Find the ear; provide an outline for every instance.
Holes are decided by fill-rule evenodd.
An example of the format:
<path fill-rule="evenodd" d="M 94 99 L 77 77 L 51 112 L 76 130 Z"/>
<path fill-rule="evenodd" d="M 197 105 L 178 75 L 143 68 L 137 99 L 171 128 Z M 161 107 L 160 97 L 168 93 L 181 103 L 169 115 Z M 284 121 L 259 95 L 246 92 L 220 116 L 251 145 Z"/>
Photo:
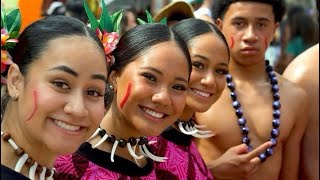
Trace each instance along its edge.
<path fill-rule="evenodd" d="M 110 82 L 113 87 L 114 92 L 118 91 L 117 90 L 117 85 L 118 73 L 116 71 L 112 71 L 109 76 L 108 78 L 109 84 Z"/>
<path fill-rule="evenodd" d="M 274 29 L 273 32 L 274 34 L 275 32 L 279 26 L 279 22 L 275 23 Z"/>
<path fill-rule="evenodd" d="M 221 32 L 222 29 L 222 23 L 223 23 L 222 19 L 218 18 L 217 18 L 215 22 L 216 26 L 220 29 Z"/>
<path fill-rule="evenodd" d="M 24 84 L 24 78 L 20 71 L 20 70 L 17 64 L 11 64 L 8 71 L 7 78 L 7 83 L 8 91 L 9 95 L 13 98 L 18 98 L 19 95 L 23 89 Z"/>
<path fill-rule="evenodd" d="M 270 44 L 270 42 L 274 40 L 276 38 L 281 38 L 279 36 L 281 35 L 277 34 L 277 30 L 279 26 L 279 23 L 275 23 L 274 26 L 273 33 L 271 38 L 268 43 Z"/>

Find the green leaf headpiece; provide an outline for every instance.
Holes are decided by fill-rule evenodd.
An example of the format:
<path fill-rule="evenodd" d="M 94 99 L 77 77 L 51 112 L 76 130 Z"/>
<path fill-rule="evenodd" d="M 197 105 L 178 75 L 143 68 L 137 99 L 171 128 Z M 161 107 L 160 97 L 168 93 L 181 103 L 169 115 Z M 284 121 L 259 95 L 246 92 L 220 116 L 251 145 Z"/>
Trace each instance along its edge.
<path fill-rule="evenodd" d="M 146 22 L 143 20 L 139 18 L 137 18 L 138 24 L 140 25 L 148 23 L 155 23 L 155 22 L 151 14 L 146 10 L 147 20 L 147 22 Z M 167 18 L 165 17 L 158 22 L 162 24 L 167 24 Z"/>
<path fill-rule="evenodd" d="M 19 32 L 21 27 L 21 15 L 19 9 L 16 9 L 7 14 L 6 13 L 2 5 L 1 8 L 1 84 L 6 84 L 6 79 L 3 75 L 7 68 L 7 66 L 9 66 L 13 63 L 12 58 L 9 53 L 8 50 L 13 48 L 18 41 L 17 38 L 19 36 Z"/>
<path fill-rule="evenodd" d="M 120 24 L 122 17 L 122 11 L 124 10 L 119 10 L 111 15 L 110 16 L 104 1 L 102 0 L 102 12 L 98 21 L 95 16 L 89 7 L 86 1 L 84 1 L 84 7 L 89 20 L 89 25 L 92 30 L 95 31 L 97 36 L 98 36 L 104 47 L 104 51 L 106 56 L 107 61 L 110 66 L 114 63 L 115 59 L 114 58 L 111 54 L 114 49 L 115 49 L 117 44 L 119 40 Z"/>

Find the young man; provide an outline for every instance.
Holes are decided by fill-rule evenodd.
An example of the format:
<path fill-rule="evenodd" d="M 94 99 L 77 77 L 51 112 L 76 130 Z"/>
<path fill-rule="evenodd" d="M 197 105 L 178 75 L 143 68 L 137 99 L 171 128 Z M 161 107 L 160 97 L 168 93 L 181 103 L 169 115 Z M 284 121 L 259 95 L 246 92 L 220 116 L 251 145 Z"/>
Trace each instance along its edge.
<path fill-rule="evenodd" d="M 309 110 L 308 123 L 301 145 L 301 151 L 300 170 L 299 177 L 300 179 L 317 180 L 319 179 L 319 44 L 316 44 L 304 52 L 294 59 L 284 71 L 283 76 L 289 80 L 297 84 L 301 87 L 307 92 L 310 104 L 308 105 Z"/>
<path fill-rule="evenodd" d="M 221 0 L 214 3 L 213 16 L 227 39 L 231 53 L 229 68 L 230 75 L 227 76 L 227 85 L 220 98 L 207 112 L 195 115 L 198 123 L 206 125 L 216 135 L 209 139 L 200 139 L 197 143 L 199 150 L 210 169 L 215 179 L 235 179 L 270 180 L 283 179 L 294 180 L 298 178 L 299 155 L 299 147 L 306 125 L 306 94 L 304 90 L 291 83 L 273 71 L 264 59 L 266 50 L 284 13 L 284 2 L 280 0 Z M 256 149 L 260 145 L 270 140 L 274 145 L 258 157 L 248 155 L 252 149 Z"/>

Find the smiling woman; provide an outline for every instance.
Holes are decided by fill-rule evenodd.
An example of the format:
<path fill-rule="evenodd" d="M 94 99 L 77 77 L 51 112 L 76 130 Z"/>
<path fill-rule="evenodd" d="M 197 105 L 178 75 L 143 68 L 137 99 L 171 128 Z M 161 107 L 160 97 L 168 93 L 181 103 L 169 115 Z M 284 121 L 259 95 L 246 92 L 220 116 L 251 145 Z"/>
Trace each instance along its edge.
<path fill-rule="evenodd" d="M 100 127 L 90 139 L 79 148 L 77 152 L 70 156 L 59 157 L 55 165 L 57 170 L 64 173 L 60 177 L 70 176 L 83 179 L 95 179 L 104 178 L 117 179 L 122 178 L 137 177 L 149 179 L 157 179 L 153 170 L 153 161 L 164 162 L 166 158 L 157 156 L 152 153 L 149 147 L 150 143 L 146 137 L 159 135 L 163 130 L 174 123 L 181 114 L 185 104 L 188 86 L 188 82 L 191 70 L 191 62 L 189 53 L 186 45 L 180 37 L 167 26 L 162 24 L 143 24 L 135 27 L 127 32 L 121 37 L 116 49 L 112 54 L 115 58 L 115 62 L 110 68 L 110 73 L 108 78 L 114 94 L 109 110 L 101 122 Z"/>
<path fill-rule="evenodd" d="M 104 113 L 104 96 L 106 87 L 107 65 L 102 45 L 98 37 L 83 23 L 75 18 L 60 16 L 51 16 L 35 22 L 26 28 L 19 37 L 15 47 L 9 51 L 13 61 L 8 70 L 1 74 L 7 78 L 7 84 L 2 86 L 1 102 L 3 119 L 1 125 L 1 173 L 1 178 L 8 179 L 43 179 L 54 174 L 52 169 L 55 159 L 58 155 L 69 154 L 73 152 L 87 139 L 92 135 L 99 125 Z"/>

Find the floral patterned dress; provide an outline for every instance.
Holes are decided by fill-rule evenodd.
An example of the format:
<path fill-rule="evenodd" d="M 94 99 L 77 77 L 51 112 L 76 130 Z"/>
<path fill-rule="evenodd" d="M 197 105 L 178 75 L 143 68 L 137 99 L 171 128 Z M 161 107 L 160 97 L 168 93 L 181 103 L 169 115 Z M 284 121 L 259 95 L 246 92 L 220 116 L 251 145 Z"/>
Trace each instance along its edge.
<path fill-rule="evenodd" d="M 134 163 L 128 160 L 116 155 L 114 157 L 114 162 L 111 162 L 110 157 L 111 153 L 106 152 L 98 149 L 92 149 L 90 143 L 86 142 L 87 143 L 82 144 L 78 150 L 74 154 L 66 156 L 59 156 L 55 162 L 55 166 L 57 174 L 57 179 L 61 180 L 65 179 L 98 180 L 114 180 L 118 179 L 123 180 L 153 180 L 157 178 L 153 169 L 153 162 L 151 159 L 147 159 L 147 164 L 145 167 L 141 168 Z"/>
<path fill-rule="evenodd" d="M 192 139 L 192 136 L 186 135 L 171 127 L 168 127 L 160 136 L 148 139 L 158 142 L 151 145 L 153 152 L 159 156 L 163 156 L 168 157 L 167 161 L 163 163 L 159 163 L 155 162 L 155 171 L 157 179 L 184 180 L 212 180 L 213 178 L 210 171 L 209 171 L 204 162 Z"/>

